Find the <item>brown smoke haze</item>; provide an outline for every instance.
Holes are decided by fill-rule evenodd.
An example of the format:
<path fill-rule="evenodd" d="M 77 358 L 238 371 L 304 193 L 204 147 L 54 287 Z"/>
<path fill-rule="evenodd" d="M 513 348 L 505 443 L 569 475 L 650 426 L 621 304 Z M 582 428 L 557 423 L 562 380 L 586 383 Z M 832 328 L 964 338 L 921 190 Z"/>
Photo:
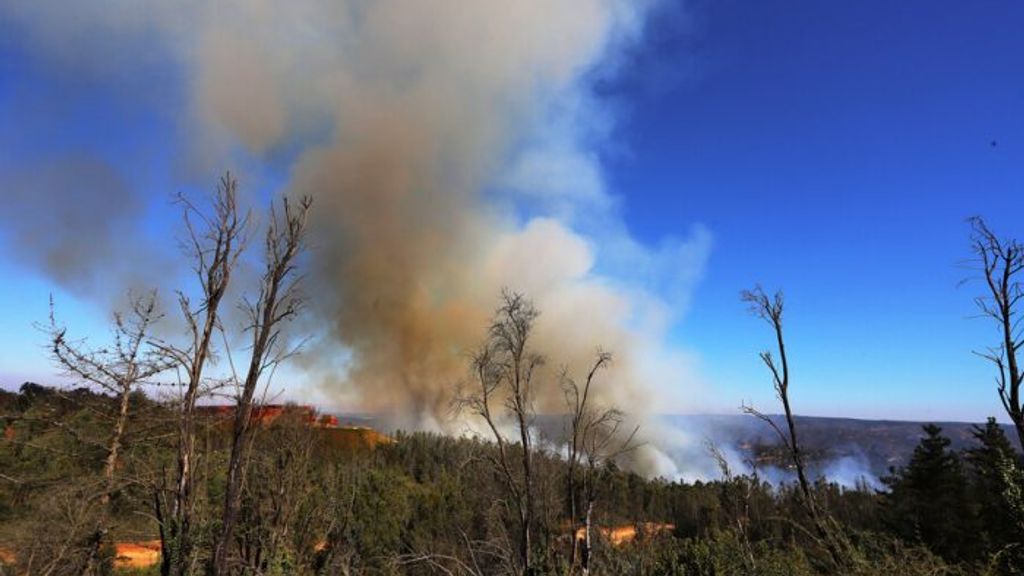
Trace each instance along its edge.
<path fill-rule="evenodd" d="M 88 291 L 101 280 L 95 276 L 101 275 L 91 264 L 107 255 L 119 253 L 117 245 L 121 236 L 135 232 L 127 223 L 142 212 L 143 206 L 117 172 L 100 159 L 86 156 L 60 157 L 52 166 L 31 166 L 3 172 L 0 187 L 4 193 L 6 234 L 11 236 L 16 245 L 28 247 L 25 257 L 34 259 L 60 283 L 79 286 Z M 38 191 L 66 190 L 78 197 L 71 203 L 55 194 L 42 194 Z M 127 218 L 114 220 L 106 219 L 110 204 L 116 205 Z M 117 268 L 123 260 L 111 258 L 107 268 Z M 119 270 L 112 272 L 122 278 L 129 271 Z"/>
<path fill-rule="evenodd" d="M 593 77 L 612 73 L 624 49 L 641 37 L 650 2 L 632 0 L 511 1 L 267 1 L 134 3 L 130 2 L 16 3 L 0 9 L 23 26 L 38 51 L 70 66 L 123 66 L 135 49 L 140 62 L 165 59 L 184 71 L 181 120 L 197 127 L 184 152 L 199 163 L 222 167 L 240 152 L 258 158 L 280 149 L 297 150 L 285 192 L 315 196 L 311 279 L 306 289 L 313 307 L 312 322 L 328 337 L 312 345 L 302 361 L 305 373 L 344 409 L 343 400 L 356 399 L 361 410 L 399 414 L 411 425 L 454 431 L 448 406 L 467 367 L 466 353 L 479 343 L 503 286 L 529 295 L 541 311 L 535 347 L 549 358 L 549 392 L 539 400 L 542 412 L 560 410 L 561 394 L 552 378 L 561 366 L 580 373 L 601 347 L 617 358 L 602 384 L 602 399 L 640 414 L 651 411 L 650 395 L 674 395 L 658 408 L 683 408 L 682 399 L 696 391 L 693 358 L 665 343 L 667 332 L 683 310 L 709 250 L 709 234 L 697 227 L 688 238 L 647 248 L 632 240 L 616 212 L 617 200 L 603 188 L 598 150 L 615 118 L 590 92 Z M 344 352 L 349 360 L 340 372 L 335 359 Z"/>

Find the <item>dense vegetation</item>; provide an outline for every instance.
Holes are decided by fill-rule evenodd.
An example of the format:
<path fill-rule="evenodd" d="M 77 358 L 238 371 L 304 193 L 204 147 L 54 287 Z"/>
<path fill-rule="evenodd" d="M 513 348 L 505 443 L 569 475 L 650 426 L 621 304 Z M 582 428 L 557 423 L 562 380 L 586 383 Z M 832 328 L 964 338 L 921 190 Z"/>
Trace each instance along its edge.
<path fill-rule="evenodd" d="M 297 410 L 258 430 L 236 541 L 238 553 L 253 574 L 495 574 L 508 572 L 514 563 L 508 543 L 515 533 L 506 495 L 493 465 L 494 443 L 422 433 L 402 434 L 375 449 L 327 442 L 323 429 L 310 426 Z M 1012 486 L 1012 449 L 1001 428 L 991 422 L 976 429 L 977 445 L 963 453 L 950 452 L 940 430 L 929 425 L 907 468 L 892 472 L 886 493 L 844 490 L 818 481 L 814 490 L 848 543 L 849 574 L 1019 574 L 1022 509 L 1007 506 L 1003 496 Z M 593 574 L 831 574 L 837 570 L 810 530 L 795 485 L 773 488 L 752 476 L 734 476 L 725 481 L 689 484 L 645 479 L 609 463 L 600 472 L 595 524 L 603 528 L 628 525 L 640 526 L 636 539 L 613 546 L 608 532 L 598 531 L 591 566 Z M 21 568 L 35 574 L 54 557 L 62 560 L 49 573 L 77 573 L 87 553 L 99 504 L 93 495 L 101 486 L 109 417 L 117 411 L 116 399 L 83 389 L 64 391 L 25 383 L 19 392 L 0 395 L 5 432 L 0 455 L 0 543 L 16 556 Z M 116 491 L 110 502 L 113 514 L 108 542 L 153 540 L 161 537 L 153 511 L 154 491 L 169 489 L 159 480 L 173 463 L 174 412 L 135 392 Z M 567 469 L 563 459 L 540 450 L 537 456 L 538 514 L 534 541 L 536 574 L 565 574 L 572 547 L 564 488 Z M 200 481 L 196 501 L 200 550 L 209 550 L 218 520 L 230 442 L 230 423 L 212 416 L 200 425 Z M 106 571 L 111 569 L 113 552 L 105 550 Z"/>

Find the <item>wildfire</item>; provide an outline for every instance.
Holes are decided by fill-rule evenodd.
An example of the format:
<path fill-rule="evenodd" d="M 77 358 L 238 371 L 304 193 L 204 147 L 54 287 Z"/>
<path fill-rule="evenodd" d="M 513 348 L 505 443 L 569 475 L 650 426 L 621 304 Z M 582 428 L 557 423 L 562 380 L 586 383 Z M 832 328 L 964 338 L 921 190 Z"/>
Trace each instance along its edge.
<path fill-rule="evenodd" d="M 393 443 L 394 439 L 371 428 L 360 426 L 340 426 L 338 417 L 331 414 L 318 415 L 314 407 L 307 405 L 291 405 L 268 404 L 252 407 L 251 422 L 265 427 L 273 424 L 284 416 L 294 417 L 297 422 L 313 428 L 323 430 L 323 436 L 328 445 L 349 449 L 373 449 L 380 445 Z M 223 421 L 226 425 L 235 412 L 235 406 L 230 405 L 200 406 L 201 412 Z"/>
<path fill-rule="evenodd" d="M 250 417 L 251 423 L 267 426 L 273 423 L 286 414 L 296 416 L 301 422 L 311 426 L 324 427 L 337 426 L 338 420 L 336 416 L 330 415 L 323 415 L 318 418 L 314 407 L 306 405 L 297 405 L 265 404 L 252 407 Z M 213 405 L 196 407 L 200 413 L 226 420 L 234 416 L 237 407 L 233 405 Z"/>
<path fill-rule="evenodd" d="M 160 540 L 149 540 L 151 541 L 129 542 L 120 542 L 115 544 L 115 566 L 118 568 L 143 568 L 155 565 L 160 559 Z"/>
<path fill-rule="evenodd" d="M 158 563 L 160 559 L 160 540 L 151 540 L 150 541 L 128 542 L 119 542 L 114 544 L 115 553 L 114 566 L 119 569 L 136 568 L 144 568 L 152 566 Z M 17 561 L 17 557 L 12 550 L 0 547 L 0 565 L 8 565 L 13 566 Z"/>
<path fill-rule="evenodd" d="M 623 546 L 636 540 L 638 536 L 647 537 L 672 532 L 675 528 L 674 524 L 667 523 L 645 522 L 637 524 L 626 524 L 610 527 L 600 527 L 596 530 L 601 537 L 615 547 Z M 585 540 L 585 528 L 579 528 L 576 533 L 577 540 Z"/>

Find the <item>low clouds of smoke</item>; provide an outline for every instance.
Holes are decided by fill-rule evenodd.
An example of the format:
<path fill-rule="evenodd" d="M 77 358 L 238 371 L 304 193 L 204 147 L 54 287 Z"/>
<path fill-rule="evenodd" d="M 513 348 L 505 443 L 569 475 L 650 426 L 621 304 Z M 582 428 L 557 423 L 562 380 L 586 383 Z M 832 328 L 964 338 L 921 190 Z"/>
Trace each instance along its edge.
<path fill-rule="evenodd" d="M 28 248 L 16 255 L 38 259 L 37 264 L 62 283 L 89 285 L 96 283 L 102 272 L 95 269 L 97 254 L 114 254 L 114 247 L 131 228 L 130 221 L 141 213 L 141 204 L 114 168 L 96 157 L 63 157 L 44 168 L 36 166 L 4 171 L 0 187 L 4 191 L 5 207 L 5 232 L 16 244 Z M 64 189 L 67 195 L 63 197 L 39 192 Z M 110 217 L 111 206 L 117 206 L 120 216 Z M 110 265 L 118 265 L 115 259 Z"/>
<path fill-rule="evenodd" d="M 780 461 L 758 462 L 757 447 L 772 447 L 778 458 L 785 454 L 772 431 L 761 421 L 749 416 L 729 416 L 703 416 L 651 418 L 649 425 L 659 439 L 641 458 L 647 460 L 640 468 L 663 478 L 688 482 L 717 480 L 723 477 L 721 467 L 712 452 L 710 445 L 727 464 L 730 474 L 750 476 L 756 474 L 759 479 L 774 487 L 796 483 L 796 472 Z M 878 465 L 873 466 L 870 458 L 860 444 L 846 444 L 837 446 L 829 446 L 827 450 L 813 450 L 813 456 L 805 457 L 808 474 L 813 479 L 822 478 L 845 489 L 883 490 L 884 486 L 879 477 Z"/>
<path fill-rule="evenodd" d="M 809 476 L 814 479 L 823 478 L 828 482 L 835 484 L 844 489 L 872 491 L 884 489 L 884 485 L 876 473 L 871 470 L 870 463 L 859 451 L 848 454 L 836 454 L 825 461 L 811 464 L 808 468 Z M 775 487 L 785 484 L 794 484 L 798 481 L 794 470 L 774 466 L 762 466 L 757 469 L 758 476 L 764 481 Z M 753 470 L 747 465 L 742 473 L 750 474 Z"/>
<path fill-rule="evenodd" d="M 3 225 L 0 236 L 13 247 L 10 252 L 14 259 L 78 293 L 94 298 L 104 305 L 113 305 L 126 289 L 140 290 L 153 286 L 160 272 L 166 273 L 174 267 L 167 265 L 167 251 L 151 249 L 140 237 L 146 206 L 117 169 L 102 159 L 88 155 L 65 155 L 42 163 L 0 168 L 0 188 L 5 204 L 0 221 Z M 112 279 L 119 287 L 117 295 L 110 288 Z M 148 262 L 150 266 L 138 266 L 142 262 Z"/>
<path fill-rule="evenodd" d="M 240 150 L 257 158 L 283 150 L 294 151 L 285 191 L 315 197 L 310 293 L 317 330 L 326 336 L 305 354 L 305 369 L 335 399 L 357 398 L 362 410 L 398 413 L 415 425 L 444 428 L 456 382 L 466 375 L 466 352 L 479 342 L 503 286 L 528 294 L 541 311 L 535 346 L 550 358 L 551 367 L 581 372 L 599 346 L 617 355 L 598 400 L 641 414 L 651 411 L 654 393 L 660 410 L 681 408 L 696 390 L 695 358 L 668 343 L 668 334 L 686 306 L 710 250 L 711 235 L 700 225 L 651 249 L 632 239 L 617 211 L 618 199 L 605 188 L 600 156 L 615 117 L 590 91 L 593 78 L 613 73 L 624 48 L 639 40 L 652 3 L 633 0 L 588 0 L 511 2 L 307 0 L 285 3 L 261 0 L 214 3 L 155 2 L 142 6 L 124 2 L 18 3 L 0 9 L 23 31 L 28 44 L 58 66 L 87 59 L 91 68 L 122 67 L 136 50 L 142 62 L 171 62 L 185 82 L 179 116 L 196 127 L 183 147 L 187 156 L 201 163 L 229 162 Z M 553 381 L 538 403 L 541 410 L 558 410 L 561 397 Z M 63 198 L 68 186 L 53 182 L 51 198 Z M 649 466 L 664 465 L 652 451 Z"/>
<path fill-rule="evenodd" d="M 853 451 L 855 452 L 837 457 L 827 463 L 821 470 L 821 475 L 830 481 L 848 489 L 866 488 L 870 490 L 883 490 L 884 486 L 880 479 L 871 469 L 868 459 L 858 450 Z"/>

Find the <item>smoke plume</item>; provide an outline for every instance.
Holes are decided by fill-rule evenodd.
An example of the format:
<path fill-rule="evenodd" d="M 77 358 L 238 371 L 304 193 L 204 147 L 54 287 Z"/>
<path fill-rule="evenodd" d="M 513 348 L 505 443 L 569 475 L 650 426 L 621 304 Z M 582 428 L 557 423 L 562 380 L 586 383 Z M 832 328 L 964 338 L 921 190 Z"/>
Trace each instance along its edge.
<path fill-rule="evenodd" d="M 480 341 L 503 287 L 527 293 L 541 310 L 535 347 L 549 358 L 549 379 L 561 365 L 579 373 L 600 347 L 616 354 L 599 399 L 638 412 L 650 410 L 649 395 L 660 394 L 659 409 L 679 408 L 694 389 L 693 358 L 666 342 L 700 274 L 711 243 L 702 227 L 651 248 L 631 238 L 616 210 L 620 199 L 604 188 L 600 149 L 614 127 L 615 114 L 592 93 L 593 80 L 613 74 L 624 50 L 641 38 L 651 2 L 632 0 L 526 0 L 517 2 L 306 0 L 285 3 L 252 0 L 211 3 L 155 2 L 8 3 L 1 11 L 24 32 L 25 42 L 55 66 L 79 70 L 105 70 L 166 65 L 183 83 L 176 112 L 191 129 L 182 131 L 182 153 L 199 165 L 217 166 L 244 157 L 284 163 L 287 193 L 313 195 L 315 218 L 309 295 L 317 330 L 326 336 L 306 353 L 305 368 L 333 398 L 358 398 L 361 409 L 400 414 L 416 425 L 448 427 L 448 405 L 466 370 L 466 353 Z M 538 408 L 558 411 L 561 396 L 553 380 Z M 66 194 L 66 188 L 49 187 L 40 194 Z M 152 87 L 131 87 L 152 97 Z"/>

